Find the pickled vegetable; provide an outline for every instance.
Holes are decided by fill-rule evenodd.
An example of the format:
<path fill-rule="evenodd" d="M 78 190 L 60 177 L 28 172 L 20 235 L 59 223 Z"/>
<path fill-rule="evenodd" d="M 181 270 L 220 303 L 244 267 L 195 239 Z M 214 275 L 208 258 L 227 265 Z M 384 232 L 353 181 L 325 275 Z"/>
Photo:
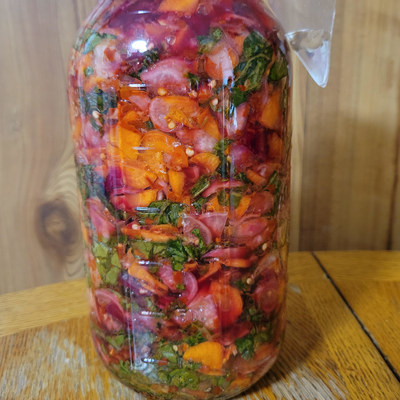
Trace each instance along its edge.
<path fill-rule="evenodd" d="M 92 333 L 95 347 L 106 367 L 125 384 L 149 397 L 161 399 L 195 399 L 226 398 L 236 395 L 257 381 L 275 362 L 282 342 L 285 324 L 285 306 L 290 154 L 289 65 L 286 45 L 278 37 L 276 25 L 267 12 L 261 13 L 259 1 L 215 0 L 154 0 L 150 1 L 103 1 L 87 21 L 75 45 L 69 69 L 69 96 L 85 243 L 86 270 L 89 289 Z"/>

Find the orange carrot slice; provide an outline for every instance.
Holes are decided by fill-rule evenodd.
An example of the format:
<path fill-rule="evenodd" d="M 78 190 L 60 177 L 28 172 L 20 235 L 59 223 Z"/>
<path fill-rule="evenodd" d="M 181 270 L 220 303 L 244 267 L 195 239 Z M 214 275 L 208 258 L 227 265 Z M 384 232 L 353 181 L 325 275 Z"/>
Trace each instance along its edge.
<path fill-rule="evenodd" d="M 183 147 L 178 140 L 167 134 L 157 131 L 150 131 L 144 135 L 142 141 L 141 146 L 149 149 L 150 150 L 154 150 L 162 152 L 164 154 L 168 155 L 168 157 L 164 157 L 164 159 L 168 165 L 172 168 L 177 170 L 188 167 L 188 159 Z"/>
<path fill-rule="evenodd" d="M 247 210 L 251 202 L 251 196 L 250 196 L 244 195 L 246 196 L 243 196 L 238 207 L 235 210 L 233 214 L 235 220 L 237 220 L 241 219 Z"/>
<path fill-rule="evenodd" d="M 200 128 L 206 132 L 214 138 L 218 140 L 221 140 L 222 138 L 221 134 L 219 130 L 217 121 L 215 119 L 211 114 L 208 108 L 207 108 L 198 116 L 197 120 L 200 127 Z"/>
<path fill-rule="evenodd" d="M 163 156 L 161 151 L 150 150 L 146 150 L 139 153 L 138 160 L 143 161 L 147 164 L 148 168 L 160 178 L 167 182 L 168 182 L 167 169 L 166 165 L 163 160 Z"/>
<path fill-rule="evenodd" d="M 269 148 L 268 152 L 268 156 L 274 161 L 278 163 L 282 162 L 282 160 L 284 152 L 284 146 L 283 141 L 275 131 L 273 134 L 268 136 L 267 140 L 268 148 Z"/>
<path fill-rule="evenodd" d="M 273 130 L 279 130 L 281 126 L 282 122 L 282 118 L 283 116 L 281 106 L 281 97 L 282 91 L 277 91 L 271 95 L 263 109 L 259 122 L 267 128 Z"/>
<path fill-rule="evenodd" d="M 187 14 L 191 14 L 195 13 L 197 9 L 199 4 L 199 0 L 163 0 L 159 7 L 158 11 L 163 12 L 179 12 Z"/>
<path fill-rule="evenodd" d="M 190 159 L 191 163 L 193 163 L 198 165 L 205 169 L 207 173 L 212 173 L 217 169 L 220 164 L 220 158 L 215 155 L 211 153 L 202 153 L 194 156 Z"/>
<path fill-rule="evenodd" d="M 189 348 L 184 354 L 182 358 L 186 361 L 192 360 L 192 361 L 200 363 L 204 366 L 208 367 L 213 370 L 220 370 L 222 367 L 224 356 L 224 347 L 220 343 L 214 342 L 205 342 Z"/>
<path fill-rule="evenodd" d="M 136 189 L 144 189 L 150 186 L 157 179 L 157 175 L 145 169 L 146 165 L 143 163 L 138 161 L 134 161 L 128 165 L 120 163 L 114 163 L 121 168 L 122 173 L 123 181 L 125 185 L 129 186 Z"/>
<path fill-rule="evenodd" d="M 174 193 L 181 197 L 183 190 L 185 183 L 185 175 L 183 172 L 179 172 L 171 170 L 169 170 L 168 174 L 169 178 L 169 182 Z"/>
<path fill-rule="evenodd" d="M 268 182 L 266 179 L 255 172 L 251 170 L 247 170 L 246 173 L 247 178 L 255 184 L 259 186 L 263 186 L 267 184 Z"/>
<path fill-rule="evenodd" d="M 141 281 L 144 288 L 150 291 L 159 295 L 165 295 L 168 291 L 168 287 L 159 281 L 152 275 L 142 266 L 138 262 L 134 261 L 131 265 L 128 270 L 129 275 Z"/>

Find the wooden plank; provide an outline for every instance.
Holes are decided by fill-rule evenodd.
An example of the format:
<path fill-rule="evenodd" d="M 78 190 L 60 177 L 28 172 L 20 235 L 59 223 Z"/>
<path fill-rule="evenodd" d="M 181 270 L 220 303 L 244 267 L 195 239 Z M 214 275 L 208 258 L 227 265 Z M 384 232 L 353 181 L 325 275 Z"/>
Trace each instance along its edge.
<path fill-rule="evenodd" d="M 392 50 L 400 47 L 399 23 L 400 15 L 400 2 L 396 0 L 377 1 L 373 0 L 357 1 L 338 0 L 332 52 L 332 66 L 330 80 L 327 89 L 319 89 L 309 78 L 307 88 L 307 102 L 304 153 L 300 250 L 328 250 L 365 249 L 373 250 L 400 249 L 399 231 L 400 227 L 400 189 L 395 184 L 399 169 L 399 154 L 400 60 L 399 53 Z"/>
<path fill-rule="evenodd" d="M 323 265 L 356 314 L 364 325 L 377 345 L 387 357 L 389 361 L 400 375 L 400 355 L 399 351 L 400 337 L 400 252 L 317 252 L 316 255 Z"/>
<path fill-rule="evenodd" d="M 95 4 L 95 0 L 66 1 L 52 0 L 1 0 L 0 5 L 0 84 L 2 95 L 0 99 L 0 185 L 2 192 L 0 215 L 1 226 L 0 237 L 0 251 L 2 255 L 0 289 L 1 294 L 82 276 L 82 251 L 75 174 L 69 128 L 66 88 L 67 61 L 77 30 L 85 16 Z"/>
<path fill-rule="evenodd" d="M 289 317 L 284 348 L 278 362 L 272 370 L 240 399 L 245 400 L 290 400 L 379 399 L 398 400 L 400 385 L 383 361 L 374 347 L 340 297 L 313 258 L 309 253 L 295 253 L 290 256 L 291 281 L 288 292 Z M 59 398 L 115 400 L 133 399 L 132 393 L 109 375 L 99 361 L 91 344 L 87 317 L 77 317 L 70 320 L 28 330 L 0 338 L 0 385 L 2 398 L 15 400 L 48 399 Z M 49 292 L 47 297 L 54 301 L 54 309 L 64 313 L 56 291 Z M 82 298 L 82 292 L 70 289 L 70 303 L 75 292 L 77 299 Z M 135 395 L 136 400 L 144 399 Z"/>
<path fill-rule="evenodd" d="M 292 153 L 291 184 L 291 218 L 290 241 L 290 251 L 299 251 L 301 231 L 300 219 L 301 211 L 302 184 L 303 174 L 304 144 L 305 119 L 306 107 L 306 94 L 307 72 L 297 57 L 293 54 L 293 81 L 292 104 L 292 110 L 293 114 L 292 119 L 293 126 L 292 141 Z"/>
<path fill-rule="evenodd" d="M 80 280 L 70 281 L 51 285 L 44 286 L 20 292 L 6 294 L 0 296 L 0 337 L 16 333 L 24 330 L 47 325 L 59 321 L 88 314 L 88 301 L 86 293 L 86 281 L 83 279 Z"/>

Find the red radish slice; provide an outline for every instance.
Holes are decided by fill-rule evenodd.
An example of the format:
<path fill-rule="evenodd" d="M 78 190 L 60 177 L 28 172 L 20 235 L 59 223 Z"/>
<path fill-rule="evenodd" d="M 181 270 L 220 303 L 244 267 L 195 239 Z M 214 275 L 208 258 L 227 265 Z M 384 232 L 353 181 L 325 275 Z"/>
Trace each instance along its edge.
<path fill-rule="evenodd" d="M 250 253 L 250 249 L 246 247 L 238 247 L 236 248 L 232 248 L 216 249 L 204 255 L 203 258 L 225 258 L 223 259 L 230 258 L 244 258 L 248 257 Z"/>
<path fill-rule="evenodd" d="M 213 137 L 207 133 L 201 130 L 197 130 L 193 132 L 193 136 L 194 148 L 195 153 L 200 153 L 213 152 L 214 148 L 218 141 Z"/>
<path fill-rule="evenodd" d="M 213 182 L 207 190 L 203 192 L 202 196 L 205 198 L 211 196 L 209 195 L 213 194 L 222 189 L 226 189 L 238 187 L 243 186 L 243 183 L 239 181 L 231 180 L 232 181 L 223 182 L 217 181 Z"/>
<path fill-rule="evenodd" d="M 219 341 L 222 345 L 227 346 L 234 344 L 235 340 L 238 339 L 242 338 L 251 332 L 253 325 L 250 321 L 245 321 L 247 322 L 237 323 L 233 325 L 227 330 L 224 331 L 219 339 Z"/>
<path fill-rule="evenodd" d="M 253 165 L 254 159 L 254 155 L 248 147 L 241 145 L 232 145 L 232 148 L 230 154 L 232 162 L 232 163 L 239 172 L 243 172 L 244 171 L 249 167 Z"/>
<path fill-rule="evenodd" d="M 106 192 L 112 194 L 116 195 L 117 193 L 112 192 L 118 189 L 121 189 L 124 194 L 125 192 L 120 188 L 124 188 L 125 186 L 124 187 L 123 177 L 121 169 L 117 166 L 109 166 L 108 169 L 109 172 L 106 179 L 105 184 L 105 188 Z"/>
<path fill-rule="evenodd" d="M 254 219 L 250 219 L 241 223 L 241 224 L 237 225 L 235 229 L 234 236 L 238 238 L 254 236 L 259 234 L 268 227 L 268 222 L 266 219 L 262 218 L 258 218 Z"/>
<path fill-rule="evenodd" d="M 129 97 L 129 101 L 142 111 L 147 112 L 149 111 L 150 104 L 151 100 L 149 96 L 146 93 L 138 91 L 135 93 L 134 91 Z"/>
<path fill-rule="evenodd" d="M 228 214 L 226 213 L 220 213 L 214 212 L 212 213 L 206 213 L 199 216 L 199 220 L 205 224 L 208 227 L 212 234 L 214 239 L 217 238 L 221 237 L 227 220 Z"/>
<path fill-rule="evenodd" d="M 181 95 L 186 94 L 189 90 L 189 83 L 187 75 L 190 71 L 190 69 L 184 60 L 177 58 L 169 58 L 158 62 L 149 69 L 141 74 L 141 80 L 148 86 L 148 90 L 153 94 L 157 94 L 159 88 L 166 89 L 167 92 Z"/>
<path fill-rule="evenodd" d="M 197 182 L 198 178 L 199 179 L 201 171 L 199 166 L 195 165 L 197 166 L 191 166 L 187 168 L 182 169 L 182 171 L 185 175 L 186 177 L 186 181 L 191 182 Z"/>
<path fill-rule="evenodd" d="M 116 231 L 116 220 L 104 206 L 98 198 L 91 198 L 86 201 L 86 207 L 88 208 L 91 221 L 98 235 L 108 238 Z"/>
<path fill-rule="evenodd" d="M 105 327 L 108 331 L 118 331 L 123 328 L 124 320 L 124 311 L 121 305 L 117 296 L 107 289 L 99 289 L 95 291 L 94 298 L 95 296 L 96 304 L 95 310 L 96 316 L 100 324 Z"/>
<path fill-rule="evenodd" d="M 175 272 L 170 265 L 164 264 L 159 271 L 159 275 L 164 284 L 174 293 L 181 293 L 187 297 L 187 302 L 191 302 L 197 293 L 198 289 L 197 281 L 193 274 L 189 272 Z M 176 285 L 183 284 L 184 289 L 178 289 Z"/>
<path fill-rule="evenodd" d="M 221 268 L 221 264 L 218 262 L 213 262 L 215 263 L 211 263 L 209 269 L 205 274 L 198 279 L 198 283 L 200 283 L 206 280 L 210 277 L 217 273 Z"/>
<path fill-rule="evenodd" d="M 259 192 L 254 195 L 251 200 L 250 205 L 247 211 L 247 213 L 254 214 L 265 214 L 271 211 L 274 205 L 274 196 L 272 193 L 268 192 Z"/>
<path fill-rule="evenodd" d="M 203 289 L 199 290 L 196 296 L 193 301 L 188 304 L 188 307 L 191 312 L 194 321 L 198 321 L 202 323 L 205 327 L 211 331 L 216 331 L 219 327 L 219 317 L 217 308 L 212 295 L 209 292 L 209 286 L 203 286 Z"/>
<path fill-rule="evenodd" d="M 212 242 L 212 234 L 209 228 L 202 222 L 198 220 L 192 216 L 185 216 L 183 220 L 184 234 L 191 234 L 194 229 L 199 229 L 201 235 L 205 244 L 208 245 Z"/>
<path fill-rule="evenodd" d="M 267 314 L 274 310 L 278 304 L 279 296 L 278 289 L 279 291 L 279 284 L 277 280 L 275 275 L 268 280 L 262 280 L 258 285 L 254 293 L 257 303 L 262 310 Z"/>
<path fill-rule="evenodd" d="M 159 96 L 154 98 L 151 102 L 149 110 L 150 116 L 153 123 L 156 128 L 164 132 L 175 132 L 181 130 L 184 122 L 177 122 L 173 128 L 168 127 L 167 116 L 170 115 L 171 110 L 181 112 L 183 116 L 187 118 L 186 122 L 190 125 L 193 123 L 192 117 L 194 118 L 199 109 L 197 101 L 191 99 L 186 96 L 167 96 L 161 97 Z"/>
<path fill-rule="evenodd" d="M 210 292 L 216 304 L 218 309 L 218 313 L 222 328 L 228 327 L 237 321 L 243 310 L 243 301 L 239 290 L 227 284 L 223 284 L 217 281 L 213 281 L 210 286 Z"/>
<path fill-rule="evenodd" d="M 252 218 L 254 219 L 249 219 L 235 226 L 234 231 L 231 237 L 232 242 L 244 244 L 250 248 L 253 249 L 262 244 L 273 239 L 273 236 L 276 235 L 277 221 L 275 220 L 268 220 L 264 218 Z"/>

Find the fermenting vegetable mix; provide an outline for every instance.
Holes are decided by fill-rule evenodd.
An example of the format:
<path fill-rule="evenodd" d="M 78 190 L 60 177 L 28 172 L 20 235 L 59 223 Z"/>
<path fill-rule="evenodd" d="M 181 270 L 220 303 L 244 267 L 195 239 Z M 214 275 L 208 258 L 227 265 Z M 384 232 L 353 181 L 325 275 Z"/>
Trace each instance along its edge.
<path fill-rule="evenodd" d="M 107 368 L 125 384 L 149 397 L 168 399 L 194 399 L 227 398 L 237 394 L 257 381 L 275 363 L 283 338 L 285 323 L 285 302 L 289 208 L 290 134 L 290 85 L 287 47 L 280 39 L 276 25 L 258 0 L 177 0 L 127 1 L 107 0 L 99 3 L 81 30 L 74 48 L 69 68 L 69 94 L 81 208 L 93 340 L 97 351 Z"/>

